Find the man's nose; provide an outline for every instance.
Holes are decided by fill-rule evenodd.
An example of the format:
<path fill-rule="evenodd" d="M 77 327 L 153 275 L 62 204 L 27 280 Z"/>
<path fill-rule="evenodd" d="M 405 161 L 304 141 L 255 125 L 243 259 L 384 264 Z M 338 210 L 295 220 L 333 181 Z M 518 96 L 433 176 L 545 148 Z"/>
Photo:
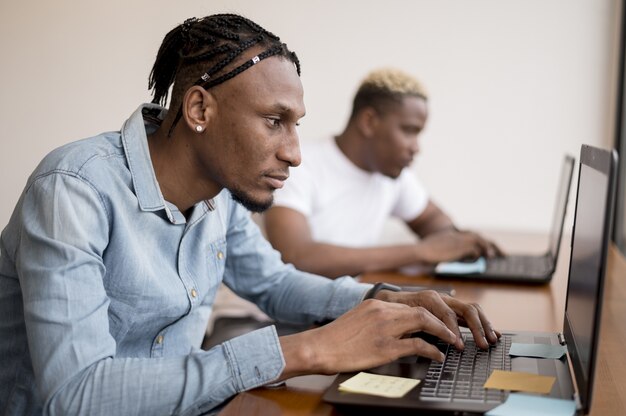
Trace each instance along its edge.
<path fill-rule="evenodd" d="M 410 148 L 411 153 L 414 155 L 418 154 L 420 151 L 420 146 L 419 141 L 416 137 L 415 139 L 411 141 Z"/>
<path fill-rule="evenodd" d="M 299 137 L 297 132 L 294 128 L 287 134 L 283 141 L 283 142 L 278 151 L 277 157 L 281 160 L 287 162 L 290 166 L 295 167 L 299 166 L 301 163 L 301 155 L 299 143 Z"/>

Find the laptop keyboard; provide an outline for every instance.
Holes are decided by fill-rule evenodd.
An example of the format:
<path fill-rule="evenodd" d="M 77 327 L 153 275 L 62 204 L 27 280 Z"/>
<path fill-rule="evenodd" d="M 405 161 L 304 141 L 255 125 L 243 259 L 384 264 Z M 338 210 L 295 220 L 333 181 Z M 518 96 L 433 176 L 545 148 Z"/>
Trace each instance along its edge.
<path fill-rule="evenodd" d="M 481 402 L 500 403 L 505 401 L 508 391 L 482 388 L 485 382 L 493 370 L 511 370 L 511 358 L 508 353 L 511 345 L 511 337 L 503 335 L 499 342 L 487 350 L 482 350 L 477 347 L 471 335 L 464 335 L 465 350 L 457 351 L 455 347 L 441 342 L 437 345 L 446 356 L 445 363 L 431 362 L 426 378 L 422 381 L 420 396 L 422 400 L 457 402 Z"/>
<path fill-rule="evenodd" d="M 550 268 L 549 259 L 546 257 L 518 256 L 507 256 L 501 257 L 492 258 L 487 261 L 487 270 L 491 273 L 514 274 L 524 275 L 528 274 L 533 275 L 539 275 L 544 273 Z"/>

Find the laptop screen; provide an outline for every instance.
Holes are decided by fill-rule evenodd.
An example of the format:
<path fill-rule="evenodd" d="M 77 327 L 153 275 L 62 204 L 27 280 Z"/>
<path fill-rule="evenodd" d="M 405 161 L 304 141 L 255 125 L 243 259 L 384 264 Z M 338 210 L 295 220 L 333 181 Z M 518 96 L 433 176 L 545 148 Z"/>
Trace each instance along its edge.
<path fill-rule="evenodd" d="M 559 250 L 566 212 L 573 169 L 575 161 L 573 157 L 566 155 L 561 168 L 560 178 L 557 190 L 557 199 L 554 211 L 551 231 L 549 237 L 549 253 L 556 259 Z"/>
<path fill-rule="evenodd" d="M 584 408 L 588 410 L 591 391 L 599 331 L 601 304 L 608 240 L 612 202 L 612 188 L 614 180 L 611 175 L 615 172 L 616 155 L 612 153 L 584 145 L 581 151 L 581 158 L 576 203 L 565 317 L 565 336 L 575 374 L 581 402 Z"/>

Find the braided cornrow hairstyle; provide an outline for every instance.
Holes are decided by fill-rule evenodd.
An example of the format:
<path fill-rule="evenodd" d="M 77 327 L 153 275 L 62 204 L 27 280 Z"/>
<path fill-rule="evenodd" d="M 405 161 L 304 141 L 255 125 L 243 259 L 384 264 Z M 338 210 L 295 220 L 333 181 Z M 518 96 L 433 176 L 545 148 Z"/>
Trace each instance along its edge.
<path fill-rule="evenodd" d="M 168 132 L 169 137 L 182 115 L 182 99 L 186 90 L 194 85 L 199 85 L 206 89 L 216 86 L 234 77 L 264 59 L 275 55 L 284 57 L 295 64 L 298 75 L 300 75 L 300 63 L 295 53 L 289 50 L 279 37 L 246 18 L 235 14 L 217 14 L 202 18 L 191 18 L 173 29 L 166 35 L 159 50 L 149 78 L 148 88 L 153 90 L 153 103 L 166 106 L 170 88 L 173 84 L 170 110 L 177 108 L 177 112 Z M 242 54 L 253 46 L 263 46 L 265 50 L 253 58 L 233 68 L 228 66 Z"/>

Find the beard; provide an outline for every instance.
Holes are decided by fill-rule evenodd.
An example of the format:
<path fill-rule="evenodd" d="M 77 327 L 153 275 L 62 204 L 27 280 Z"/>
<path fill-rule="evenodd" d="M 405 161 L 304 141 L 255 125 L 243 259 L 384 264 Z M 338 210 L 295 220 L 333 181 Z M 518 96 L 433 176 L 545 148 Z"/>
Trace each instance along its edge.
<path fill-rule="evenodd" d="M 244 192 L 240 190 L 236 189 L 229 189 L 233 200 L 252 212 L 261 213 L 265 211 L 271 207 L 273 203 L 273 196 L 270 196 L 267 200 L 263 201 L 255 200 L 250 197 Z"/>

